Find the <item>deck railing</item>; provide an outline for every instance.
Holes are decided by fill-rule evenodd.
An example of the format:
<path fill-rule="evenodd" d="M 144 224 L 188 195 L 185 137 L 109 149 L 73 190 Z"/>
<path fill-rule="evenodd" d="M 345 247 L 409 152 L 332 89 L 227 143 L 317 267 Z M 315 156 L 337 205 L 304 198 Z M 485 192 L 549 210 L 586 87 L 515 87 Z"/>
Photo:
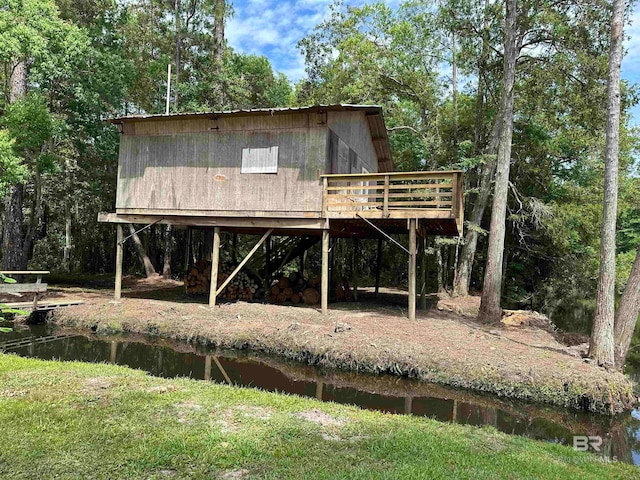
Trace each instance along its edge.
<path fill-rule="evenodd" d="M 352 218 L 357 216 L 379 218 L 452 218 L 462 222 L 463 192 L 462 171 L 426 171 L 424 172 L 397 172 L 370 174 L 337 174 L 323 175 L 323 214 L 329 218 Z"/>

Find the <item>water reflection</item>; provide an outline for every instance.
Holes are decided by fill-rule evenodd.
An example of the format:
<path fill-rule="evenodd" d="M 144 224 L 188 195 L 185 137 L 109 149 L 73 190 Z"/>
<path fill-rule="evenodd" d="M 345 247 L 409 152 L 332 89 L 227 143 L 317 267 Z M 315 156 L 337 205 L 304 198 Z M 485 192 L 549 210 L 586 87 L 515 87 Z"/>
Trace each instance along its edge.
<path fill-rule="evenodd" d="M 211 351 L 188 344 L 138 337 L 81 335 L 76 332 L 52 331 L 46 326 L 40 325 L 0 335 L 0 348 L 22 355 L 46 359 L 76 360 L 88 362 L 108 362 L 145 370 L 156 376 L 167 377 L 185 377 L 258 388 L 270 391 L 284 392 L 391 413 L 424 416 L 443 421 L 474 425 L 490 425 L 503 432 L 570 445 L 574 435 L 598 435 L 604 439 L 600 455 L 640 465 L 640 413 L 636 411 L 614 418 L 520 402 L 511 402 L 462 390 L 458 390 L 386 375 L 374 376 L 329 370 L 289 362 L 245 352 Z"/>

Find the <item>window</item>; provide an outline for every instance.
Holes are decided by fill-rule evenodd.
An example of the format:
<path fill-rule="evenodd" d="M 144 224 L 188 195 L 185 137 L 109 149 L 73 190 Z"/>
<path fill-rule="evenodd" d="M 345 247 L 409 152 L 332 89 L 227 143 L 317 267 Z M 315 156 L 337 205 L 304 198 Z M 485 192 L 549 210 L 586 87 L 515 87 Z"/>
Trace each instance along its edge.
<path fill-rule="evenodd" d="M 241 173 L 277 173 L 278 169 L 278 146 L 271 146 L 273 147 L 251 148 L 243 148 L 242 153 Z"/>

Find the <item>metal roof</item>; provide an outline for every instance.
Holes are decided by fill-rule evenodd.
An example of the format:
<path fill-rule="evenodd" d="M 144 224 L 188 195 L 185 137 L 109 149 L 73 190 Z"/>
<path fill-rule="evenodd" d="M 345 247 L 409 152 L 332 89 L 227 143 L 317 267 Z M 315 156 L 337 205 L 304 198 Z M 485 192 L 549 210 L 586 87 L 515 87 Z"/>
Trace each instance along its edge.
<path fill-rule="evenodd" d="M 378 170 L 382 172 L 393 171 L 393 165 L 386 127 L 381 106 L 373 105 L 333 104 L 335 105 L 320 105 L 296 107 L 263 108 L 193 113 L 147 114 L 130 115 L 105 120 L 113 124 L 121 124 L 127 122 L 166 120 L 179 120 L 184 119 L 223 116 L 266 115 L 284 114 L 295 112 L 314 112 L 319 113 L 329 111 L 365 111 L 378 160 Z"/>

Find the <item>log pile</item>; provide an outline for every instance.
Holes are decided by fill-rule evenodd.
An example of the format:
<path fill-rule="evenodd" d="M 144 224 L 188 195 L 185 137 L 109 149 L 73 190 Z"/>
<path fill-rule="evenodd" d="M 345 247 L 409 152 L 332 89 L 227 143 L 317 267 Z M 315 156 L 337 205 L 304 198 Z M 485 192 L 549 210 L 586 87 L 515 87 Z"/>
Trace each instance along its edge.
<path fill-rule="evenodd" d="M 306 281 L 301 275 L 294 273 L 288 277 L 283 276 L 275 282 L 268 291 L 266 297 L 267 302 L 272 303 L 283 304 L 289 302 L 295 305 L 296 304 L 304 303 L 310 305 L 316 305 L 320 300 L 319 286 L 320 288 L 320 279 L 317 278 Z"/>
<path fill-rule="evenodd" d="M 200 260 L 191 268 L 185 277 L 184 281 L 186 292 L 190 294 L 203 294 L 209 292 L 211 275 L 211 262 Z"/>
<path fill-rule="evenodd" d="M 245 271 L 240 271 L 225 288 L 219 296 L 229 300 L 253 300 L 258 290 L 258 283 Z M 211 277 L 211 262 L 200 260 L 192 267 L 185 277 L 184 284 L 188 294 L 204 294 L 209 292 Z M 219 270 L 218 279 L 218 285 L 220 285 L 227 279 L 234 269 L 235 265 L 221 265 Z"/>

